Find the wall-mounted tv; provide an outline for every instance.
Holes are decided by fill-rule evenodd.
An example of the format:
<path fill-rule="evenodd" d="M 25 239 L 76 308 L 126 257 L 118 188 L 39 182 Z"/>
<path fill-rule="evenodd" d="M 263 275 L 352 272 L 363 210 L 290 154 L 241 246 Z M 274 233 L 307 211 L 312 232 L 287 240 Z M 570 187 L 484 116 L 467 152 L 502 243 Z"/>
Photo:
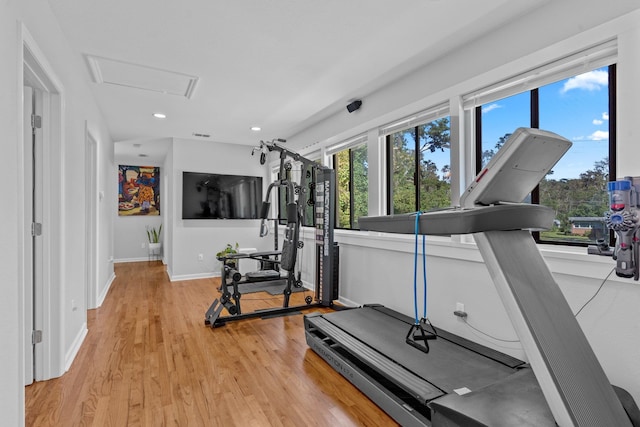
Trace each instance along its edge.
<path fill-rule="evenodd" d="M 189 172 L 183 172 L 182 205 L 182 219 L 259 219 L 263 195 L 262 177 Z"/>

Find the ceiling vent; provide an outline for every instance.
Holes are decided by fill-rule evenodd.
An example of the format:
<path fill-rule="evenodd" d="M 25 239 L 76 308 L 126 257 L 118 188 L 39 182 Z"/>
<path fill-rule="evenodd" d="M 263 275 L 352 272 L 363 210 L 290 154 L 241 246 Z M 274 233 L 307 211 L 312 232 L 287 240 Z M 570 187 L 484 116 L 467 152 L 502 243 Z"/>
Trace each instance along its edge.
<path fill-rule="evenodd" d="M 185 74 L 107 58 L 90 55 L 86 55 L 90 71 L 94 82 L 100 84 L 109 84 L 126 87 L 185 97 L 189 100 L 192 96 L 199 78 L 195 76 Z"/>

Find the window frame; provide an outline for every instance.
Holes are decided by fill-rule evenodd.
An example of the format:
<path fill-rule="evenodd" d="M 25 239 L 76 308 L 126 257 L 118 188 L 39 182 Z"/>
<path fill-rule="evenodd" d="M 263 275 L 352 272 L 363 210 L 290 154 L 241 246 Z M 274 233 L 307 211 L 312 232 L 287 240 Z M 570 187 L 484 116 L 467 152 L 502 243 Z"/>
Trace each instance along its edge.
<path fill-rule="evenodd" d="M 367 140 L 362 136 L 351 139 L 345 143 L 337 144 L 330 152 L 331 159 L 333 167 L 336 171 L 336 181 L 338 180 L 338 171 L 336 166 L 340 166 L 337 157 L 340 153 L 347 151 L 348 153 L 349 183 L 348 189 L 349 195 L 349 227 L 340 226 L 339 215 L 340 213 L 338 208 L 335 209 L 334 214 L 335 215 L 334 219 L 335 229 L 354 230 L 359 230 L 359 228 L 354 227 L 355 221 L 354 217 L 355 205 L 354 170 L 354 150 L 359 149 L 363 147 L 367 147 Z M 336 204 L 340 204 L 338 189 L 338 182 L 336 182 Z"/>
<path fill-rule="evenodd" d="M 386 215 L 394 215 L 393 206 L 394 202 L 393 195 L 393 145 L 390 137 L 395 133 L 403 131 L 408 132 L 412 129 L 414 144 L 414 155 L 413 162 L 414 172 L 413 176 L 414 194 L 414 212 L 420 211 L 421 197 L 421 176 L 420 176 L 422 157 L 420 134 L 419 127 L 437 121 L 441 119 L 448 118 L 449 124 L 449 133 L 451 136 L 451 116 L 447 107 L 445 114 L 442 114 L 442 107 L 433 114 L 429 120 L 413 123 L 408 126 L 403 128 L 396 126 L 393 132 L 385 132 L 385 139 L 386 199 Z M 451 147 L 449 147 L 449 167 L 452 162 L 451 155 Z M 393 128 L 388 126 L 387 129 Z"/>
<path fill-rule="evenodd" d="M 617 114 L 616 108 L 617 90 L 617 64 L 613 62 L 593 69 L 603 68 L 605 65 L 608 69 L 608 110 L 609 115 L 608 128 L 609 135 L 608 152 L 608 173 L 609 181 L 615 181 L 617 168 L 616 155 L 617 136 L 616 132 Z M 475 177 L 482 169 L 482 155 L 483 151 L 482 130 L 482 108 L 486 103 L 474 106 L 475 140 Z M 530 97 L 530 127 L 535 128 L 539 128 L 540 111 L 539 98 L 539 88 L 552 82 L 545 82 L 545 84 L 529 89 Z M 593 243 L 572 242 L 547 240 L 542 240 L 539 231 L 532 231 L 532 235 L 537 244 L 545 244 L 566 246 L 585 247 Z M 531 204 L 540 204 L 540 194 L 539 185 L 537 185 L 531 194 Z M 615 245 L 615 235 L 613 231 L 609 229 L 609 246 Z M 505 97 L 527 92 L 525 91 L 507 94 Z M 571 77 L 560 77 L 558 81 L 565 79 Z"/>

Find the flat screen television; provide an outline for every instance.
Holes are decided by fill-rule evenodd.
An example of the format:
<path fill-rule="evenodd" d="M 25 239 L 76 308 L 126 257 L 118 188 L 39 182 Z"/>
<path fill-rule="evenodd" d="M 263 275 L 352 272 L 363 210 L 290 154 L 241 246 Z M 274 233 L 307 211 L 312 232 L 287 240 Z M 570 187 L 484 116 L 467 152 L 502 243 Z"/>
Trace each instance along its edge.
<path fill-rule="evenodd" d="M 189 172 L 183 172 L 182 205 L 182 219 L 259 219 L 263 195 L 262 177 Z"/>

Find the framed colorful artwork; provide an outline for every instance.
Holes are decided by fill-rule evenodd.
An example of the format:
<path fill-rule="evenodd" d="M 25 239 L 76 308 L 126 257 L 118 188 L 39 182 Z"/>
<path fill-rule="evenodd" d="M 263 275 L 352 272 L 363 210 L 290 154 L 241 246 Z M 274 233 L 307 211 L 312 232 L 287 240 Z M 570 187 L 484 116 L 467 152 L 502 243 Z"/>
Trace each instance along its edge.
<path fill-rule="evenodd" d="M 151 166 L 139 166 L 119 165 L 118 200 L 118 216 L 151 215 L 160 215 L 160 168 Z"/>

